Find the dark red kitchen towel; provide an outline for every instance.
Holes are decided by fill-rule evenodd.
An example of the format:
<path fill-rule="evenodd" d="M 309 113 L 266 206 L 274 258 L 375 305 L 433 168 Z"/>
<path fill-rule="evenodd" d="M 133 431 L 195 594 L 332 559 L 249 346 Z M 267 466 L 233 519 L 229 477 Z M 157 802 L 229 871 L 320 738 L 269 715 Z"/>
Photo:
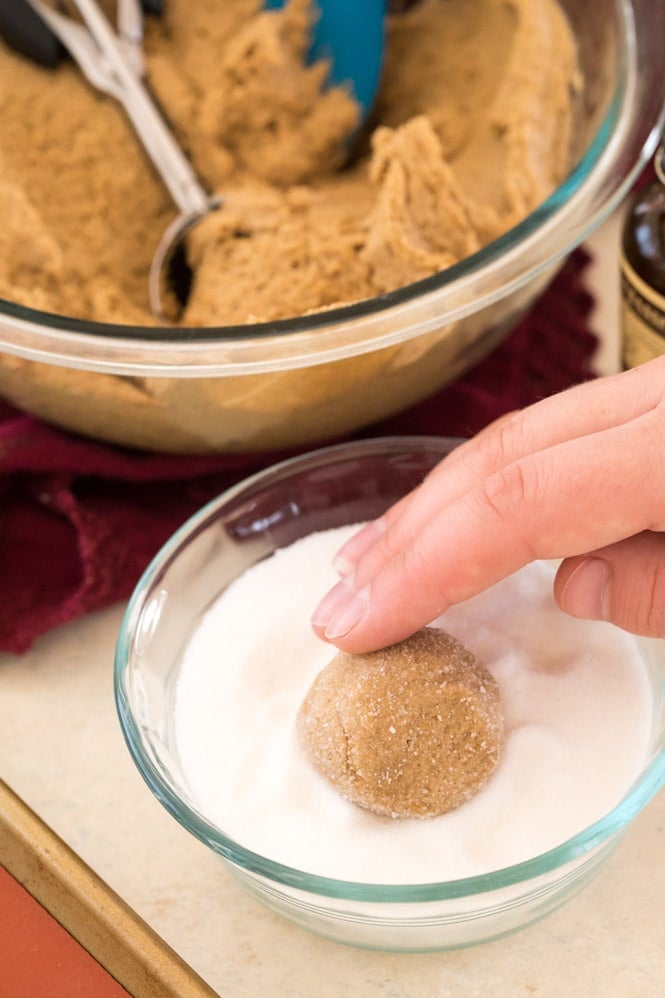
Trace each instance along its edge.
<path fill-rule="evenodd" d="M 128 597 L 145 566 L 164 541 L 192 512 L 232 483 L 285 455 L 277 454 L 198 457 L 158 455 L 102 444 L 60 430 L 0 403 L 0 649 L 18 654 L 26 651 L 37 637 L 59 624 Z M 582 281 L 589 256 L 580 248 L 574 252 L 531 312 L 494 352 L 459 381 L 406 412 L 354 435 L 360 437 L 393 434 L 471 435 L 498 416 L 593 376 L 591 362 L 597 341 L 587 324 L 593 302 Z"/>

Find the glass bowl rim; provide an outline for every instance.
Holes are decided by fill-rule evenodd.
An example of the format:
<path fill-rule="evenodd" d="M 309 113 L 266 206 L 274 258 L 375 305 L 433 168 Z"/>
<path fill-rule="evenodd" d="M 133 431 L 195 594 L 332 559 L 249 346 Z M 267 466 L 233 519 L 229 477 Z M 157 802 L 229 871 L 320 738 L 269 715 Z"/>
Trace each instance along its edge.
<path fill-rule="evenodd" d="M 116 706 L 122 732 L 131 756 L 146 784 L 164 807 L 184 828 L 237 868 L 290 888 L 335 899 L 382 903 L 403 903 L 441 901 L 485 894 L 534 879 L 563 866 L 621 833 L 665 784 L 665 748 L 659 751 L 628 789 L 621 800 L 606 814 L 559 845 L 525 861 L 479 875 L 441 882 L 406 884 L 368 883 L 325 877 L 274 861 L 242 846 L 179 797 L 144 750 L 141 735 L 131 709 L 126 687 L 134 626 L 141 616 L 143 599 L 152 583 L 177 556 L 189 537 L 218 515 L 225 505 L 258 485 L 288 478 L 293 472 L 310 470 L 352 457 L 387 457 L 393 454 L 410 454 L 414 448 L 443 456 L 463 440 L 457 438 L 406 434 L 402 437 L 379 437 L 342 443 L 319 448 L 282 460 L 247 477 L 225 490 L 186 520 L 165 543 L 144 571 L 129 600 L 121 622 L 114 658 L 114 687 Z"/>

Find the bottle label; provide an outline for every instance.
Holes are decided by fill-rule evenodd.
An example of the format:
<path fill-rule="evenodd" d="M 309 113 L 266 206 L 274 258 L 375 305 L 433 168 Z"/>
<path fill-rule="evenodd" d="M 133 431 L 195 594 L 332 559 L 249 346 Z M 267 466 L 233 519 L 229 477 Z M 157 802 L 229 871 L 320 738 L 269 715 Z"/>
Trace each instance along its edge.
<path fill-rule="evenodd" d="M 631 368 L 665 353 L 665 297 L 645 282 L 635 271 L 623 254 L 621 260 L 622 278 L 621 282 L 622 298 L 622 359 L 624 368 Z"/>

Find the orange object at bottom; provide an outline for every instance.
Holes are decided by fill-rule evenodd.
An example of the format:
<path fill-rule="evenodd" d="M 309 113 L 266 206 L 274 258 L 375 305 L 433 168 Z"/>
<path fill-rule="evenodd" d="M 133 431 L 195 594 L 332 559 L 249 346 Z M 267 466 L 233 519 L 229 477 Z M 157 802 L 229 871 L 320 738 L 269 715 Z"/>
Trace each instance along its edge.
<path fill-rule="evenodd" d="M 128 993 L 4 868 L 0 867 L 0 998 L 116 998 L 128 998 Z"/>

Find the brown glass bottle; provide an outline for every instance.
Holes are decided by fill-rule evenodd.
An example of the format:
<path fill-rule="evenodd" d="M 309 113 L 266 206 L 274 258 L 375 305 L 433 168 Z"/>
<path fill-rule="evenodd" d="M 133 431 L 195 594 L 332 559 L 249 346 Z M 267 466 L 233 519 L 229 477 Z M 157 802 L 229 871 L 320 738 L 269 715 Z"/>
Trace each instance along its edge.
<path fill-rule="evenodd" d="M 635 193 L 628 207 L 622 235 L 621 258 L 622 322 L 622 363 L 625 370 L 665 353 L 665 143 L 658 150 L 654 162 L 656 177 L 653 183 Z"/>

